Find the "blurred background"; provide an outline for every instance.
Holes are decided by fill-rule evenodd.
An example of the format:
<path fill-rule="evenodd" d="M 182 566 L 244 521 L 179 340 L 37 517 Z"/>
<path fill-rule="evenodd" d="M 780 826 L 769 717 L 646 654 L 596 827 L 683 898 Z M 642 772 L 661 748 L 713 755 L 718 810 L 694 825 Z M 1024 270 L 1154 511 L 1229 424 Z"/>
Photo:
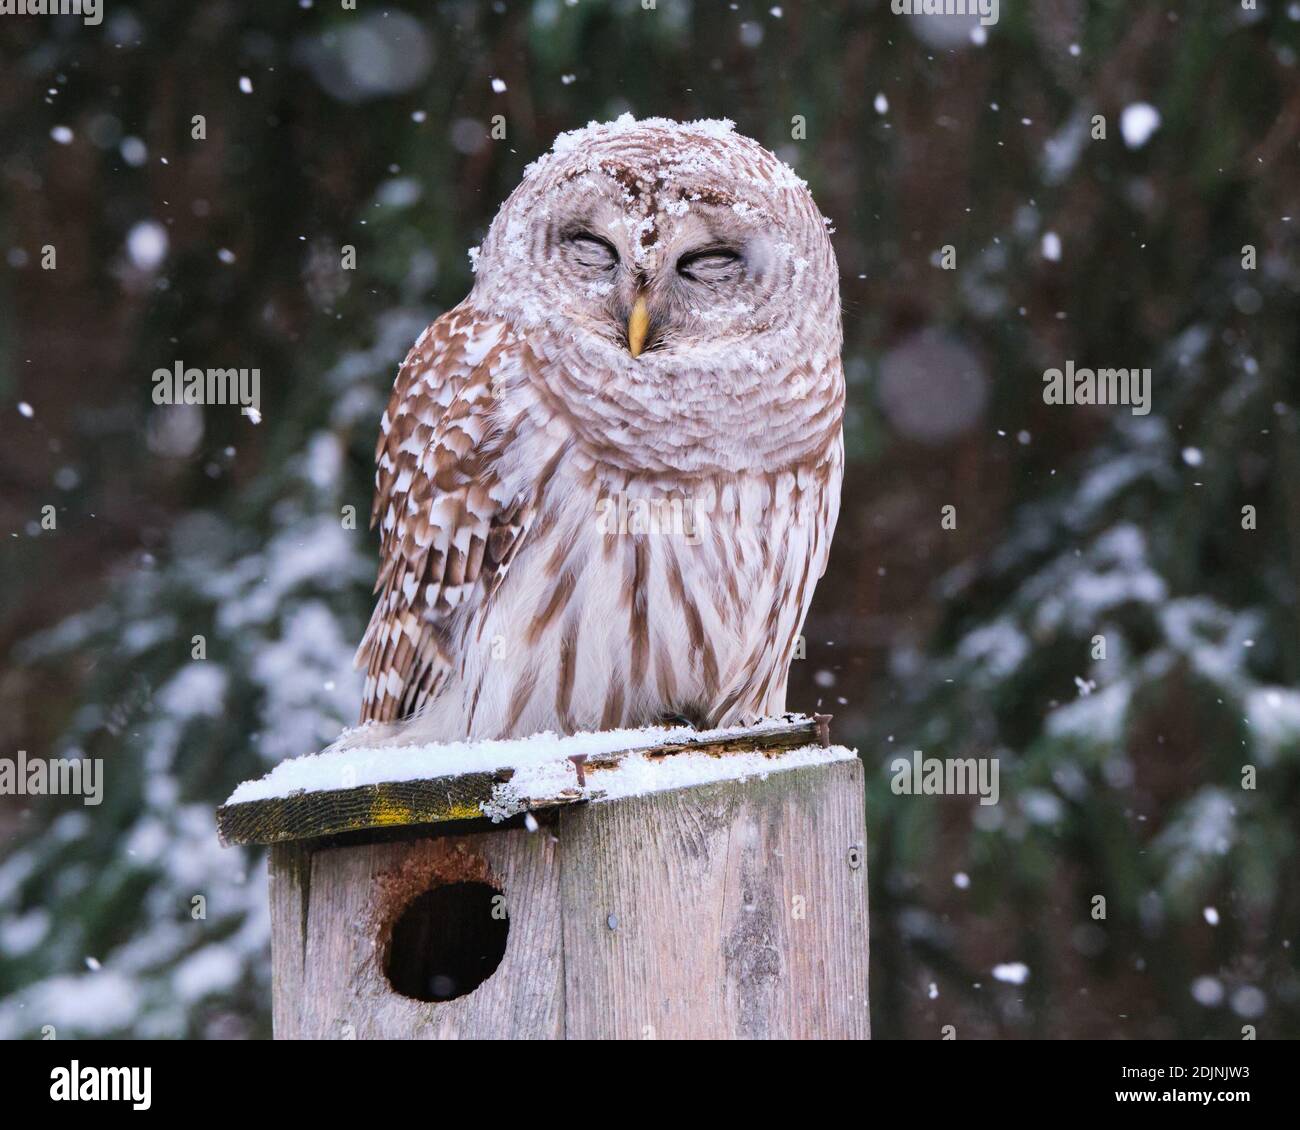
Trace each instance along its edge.
<path fill-rule="evenodd" d="M 499 204 L 559 131 L 620 114 L 729 118 L 796 167 L 833 223 L 845 312 L 849 465 L 839 529 L 791 680 L 791 706 L 834 713 L 836 738 L 858 748 L 868 770 L 873 1029 L 881 1037 L 1111 1037 L 1300 1037 L 1300 658 L 1297 361 L 1300 332 L 1300 2 L 1003 0 L 998 24 L 893 15 L 888 0 L 656 0 L 382 3 L 107 0 L 99 27 L 71 18 L 0 16 L 0 756 L 104 758 L 105 799 L 0 797 L 0 1036 L 267 1036 L 270 972 L 263 855 L 216 845 L 212 810 L 238 781 L 322 745 L 356 717 L 360 684 L 350 660 L 369 611 L 377 540 L 340 522 L 344 506 L 368 515 L 376 426 L 399 362 L 422 328 L 469 291 L 469 258 Z M 912 753 L 1000 758 L 1002 801 L 894 795 L 888 764 Z M 155 406 L 152 371 L 176 364 L 261 368 L 261 422 L 228 407 Z M 1042 372 L 1065 365 L 1151 368 L 1153 411 L 1044 404 Z"/>

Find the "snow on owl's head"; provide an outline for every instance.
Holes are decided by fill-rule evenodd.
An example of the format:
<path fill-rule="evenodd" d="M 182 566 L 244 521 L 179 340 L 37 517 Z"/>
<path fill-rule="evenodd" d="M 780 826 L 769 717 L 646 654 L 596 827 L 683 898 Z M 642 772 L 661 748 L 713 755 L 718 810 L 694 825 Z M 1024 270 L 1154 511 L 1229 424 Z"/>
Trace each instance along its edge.
<path fill-rule="evenodd" d="M 796 356 L 805 363 L 838 355 L 841 344 L 838 275 L 825 221 L 802 180 L 771 153 L 724 121 L 681 122 L 624 117 L 560 135 L 551 151 L 529 167 L 521 183 L 500 210 L 475 258 L 474 305 L 509 321 L 520 332 L 549 339 L 554 349 L 571 349 L 595 366 L 624 373 L 638 381 L 708 372 L 729 386 L 724 374 L 790 374 Z"/>

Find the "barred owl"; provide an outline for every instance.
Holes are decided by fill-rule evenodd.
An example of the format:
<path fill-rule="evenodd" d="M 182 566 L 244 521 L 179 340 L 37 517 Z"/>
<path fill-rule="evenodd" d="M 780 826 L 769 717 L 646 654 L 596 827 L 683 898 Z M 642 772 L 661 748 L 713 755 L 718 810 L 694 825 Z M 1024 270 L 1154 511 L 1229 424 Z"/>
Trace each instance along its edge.
<path fill-rule="evenodd" d="M 790 665 L 816 583 L 824 571 L 841 498 L 843 389 L 838 275 L 826 223 L 802 181 L 775 156 L 725 123 L 625 117 L 561 135 L 502 206 L 473 259 L 476 280 L 467 300 L 432 323 L 408 353 L 382 420 L 373 514 L 383 540 L 377 604 L 357 657 L 366 670 L 362 722 L 387 723 L 385 739 L 403 743 L 638 726 L 678 717 L 699 725 L 725 725 L 783 712 Z"/>

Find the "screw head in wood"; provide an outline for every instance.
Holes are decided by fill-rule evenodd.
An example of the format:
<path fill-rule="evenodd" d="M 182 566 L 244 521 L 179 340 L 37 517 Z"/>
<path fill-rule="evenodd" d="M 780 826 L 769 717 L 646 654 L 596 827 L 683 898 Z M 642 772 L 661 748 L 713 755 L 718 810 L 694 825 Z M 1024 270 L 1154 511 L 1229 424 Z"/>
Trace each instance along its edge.
<path fill-rule="evenodd" d="M 862 845 L 858 844 L 854 844 L 849 846 L 847 854 L 847 861 L 850 868 L 856 870 L 861 868 L 863 861 L 863 854 Z"/>

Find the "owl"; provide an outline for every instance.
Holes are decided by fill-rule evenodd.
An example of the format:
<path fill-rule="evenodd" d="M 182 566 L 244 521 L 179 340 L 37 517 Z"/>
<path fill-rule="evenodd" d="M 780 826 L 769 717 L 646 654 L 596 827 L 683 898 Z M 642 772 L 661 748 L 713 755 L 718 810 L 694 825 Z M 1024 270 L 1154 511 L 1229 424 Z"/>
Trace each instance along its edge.
<path fill-rule="evenodd" d="M 476 278 L 469 297 L 422 333 L 402 365 L 380 429 L 373 517 L 383 542 L 375 608 L 356 660 L 365 671 L 362 723 L 383 723 L 385 739 L 399 744 L 631 727 L 681 720 L 702 727 L 741 723 L 785 711 L 788 673 L 817 581 L 824 572 L 840 503 L 844 390 L 838 273 L 827 225 L 803 181 L 771 153 L 723 121 L 635 120 L 628 116 L 560 135 L 551 151 L 529 166 L 471 258 Z"/>

